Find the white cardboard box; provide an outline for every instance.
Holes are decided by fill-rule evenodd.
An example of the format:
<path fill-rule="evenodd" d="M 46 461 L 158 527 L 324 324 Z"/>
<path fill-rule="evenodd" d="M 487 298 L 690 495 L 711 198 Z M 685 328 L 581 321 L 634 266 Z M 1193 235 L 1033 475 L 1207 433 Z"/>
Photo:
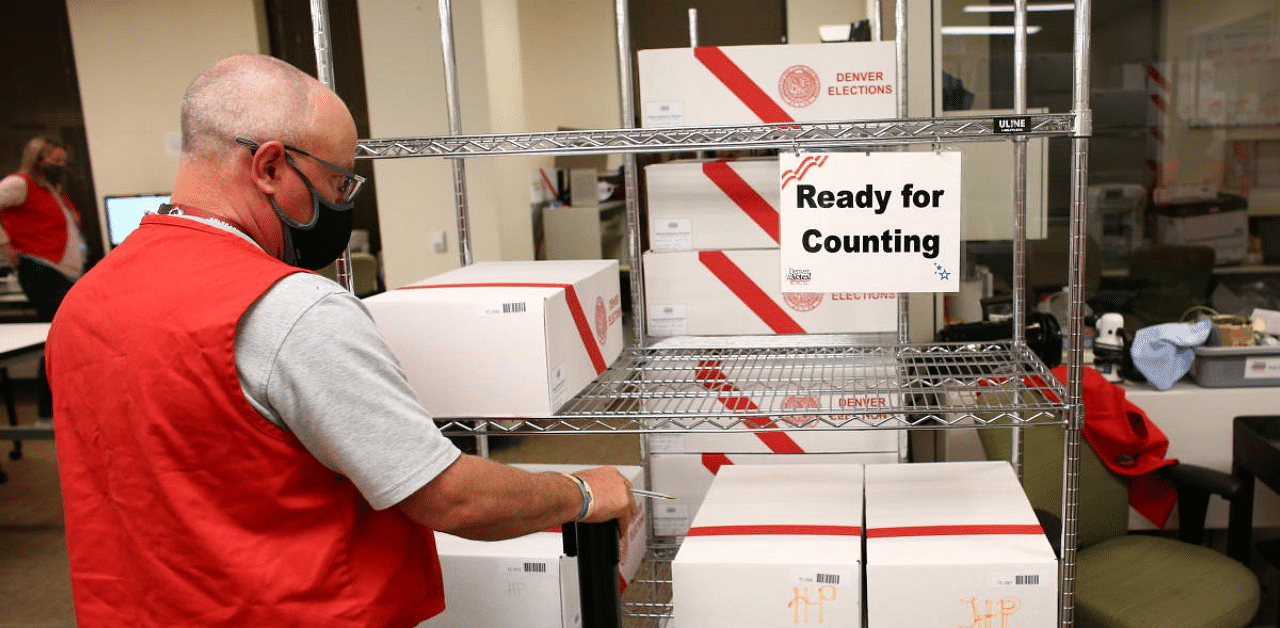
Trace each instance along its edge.
<path fill-rule="evenodd" d="M 1215 253 L 1215 265 L 1243 262 L 1247 255 L 1249 228 L 1247 211 L 1243 209 L 1178 217 L 1156 213 L 1156 241 L 1162 244 L 1173 245 L 1201 245 L 1213 247 Z"/>
<path fill-rule="evenodd" d="M 1057 560 L 1010 465 L 998 461 L 867 466 L 865 475 L 867 620 L 870 626 L 1003 626 L 1027 628 L 1050 628 L 1058 623 Z"/>
<path fill-rule="evenodd" d="M 782 293 L 781 288 L 780 258 L 778 249 L 752 249 L 746 250 L 672 252 L 665 253 L 645 252 L 644 260 L 648 331 L 653 336 L 885 332 L 897 330 L 898 304 L 897 293 Z"/>
<path fill-rule="evenodd" d="M 897 464 L 901 458 L 899 452 L 894 450 L 878 452 L 823 454 L 733 454 L 713 453 L 691 454 L 665 454 L 655 453 L 650 456 L 650 474 L 654 490 L 677 497 L 675 501 L 655 500 L 651 503 L 654 513 L 654 535 L 659 536 L 680 536 L 686 533 L 717 473 L 727 465 L 826 465 Z"/>
<path fill-rule="evenodd" d="M 656 252 L 705 250 L 777 248 L 779 235 L 779 211 L 778 160 L 773 158 L 707 161 L 684 160 L 648 165 L 645 170 L 650 249 Z"/>
<path fill-rule="evenodd" d="M 581 625 L 580 600 L 576 558 L 564 556 L 562 532 L 553 529 L 502 541 L 476 541 L 442 533 L 435 534 L 445 584 L 446 610 L 421 624 L 420 628 L 473 628 L 477 626 L 492 628 L 571 628 Z M 647 504 L 640 502 L 642 512 L 630 525 L 628 554 L 620 559 L 620 575 L 627 581 L 634 577 L 643 559 L 647 541 Z M 558 471 L 567 473 L 584 469 L 582 465 L 551 465 L 521 464 L 514 465 L 532 472 Z M 619 470 L 632 481 L 633 486 L 644 488 L 644 473 L 639 466 L 618 466 Z"/>
<path fill-rule="evenodd" d="M 841 121 L 891 118 L 896 115 L 896 57 L 893 42 L 860 42 L 795 45 L 768 45 L 640 50 L 638 56 L 642 122 L 643 127 L 657 127 L 770 123 L 800 121 Z"/>
<path fill-rule="evenodd" d="M 583 260 L 579 261 L 489 262 L 473 264 L 363 300 L 382 334 L 401 363 L 411 384 L 427 409 L 437 418 L 547 416 L 593 381 L 619 355 L 624 344 L 618 266 L 616 260 Z"/>
<path fill-rule="evenodd" d="M 679 628 L 745 628 L 801 625 L 862 626 L 861 583 L 862 468 L 857 465 L 800 465 L 792 466 L 732 466 L 721 468 L 672 564 L 673 617 Z"/>

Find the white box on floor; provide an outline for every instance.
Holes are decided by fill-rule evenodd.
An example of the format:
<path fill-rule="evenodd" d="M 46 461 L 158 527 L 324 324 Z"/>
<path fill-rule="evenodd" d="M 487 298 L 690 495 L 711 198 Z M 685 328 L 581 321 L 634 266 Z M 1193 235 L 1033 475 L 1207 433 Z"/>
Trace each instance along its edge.
<path fill-rule="evenodd" d="M 656 127 L 775 123 L 797 121 L 843 121 L 891 118 L 896 116 L 897 63 L 893 41 L 794 45 L 765 45 L 639 50 L 638 57 L 642 127 Z"/>
<path fill-rule="evenodd" d="M 648 165 L 645 171 L 650 249 L 656 252 L 702 250 L 777 248 L 779 235 L 779 175 L 777 158 L 705 161 L 684 160 Z"/>
<path fill-rule="evenodd" d="M 564 556 L 562 533 L 557 528 L 502 541 L 474 541 L 443 533 L 435 533 L 445 586 L 446 610 L 421 624 L 420 628 L 473 628 L 480 625 L 489 628 L 571 628 L 581 625 L 579 589 L 576 558 Z M 634 577 L 646 550 L 647 513 L 643 509 L 628 530 L 628 554 L 620 559 L 620 575 L 626 582 Z M 584 469 L 584 465 L 554 465 L 520 464 L 513 465 L 532 472 L 558 471 L 568 473 Z M 636 487 L 644 487 L 644 472 L 639 466 L 618 466 Z"/>
<path fill-rule="evenodd" d="M 654 512 L 654 536 L 681 536 L 686 533 L 716 475 L 724 467 L 734 465 L 748 466 L 763 465 L 848 465 L 897 464 L 901 458 L 898 450 L 877 452 L 824 454 L 733 454 L 713 453 L 691 454 L 663 454 L 655 453 L 650 456 L 650 473 L 653 490 L 677 497 L 675 501 L 655 500 L 650 504 Z"/>
<path fill-rule="evenodd" d="M 588 385 L 618 357 L 624 344 L 618 265 L 616 260 L 583 260 L 579 261 L 487 262 L 473 264 L 363 300 L 380 330 L 401 363 L 412 386 L 427 409 L 437 418 L 548 416 Z"/>
<path fill-rule="evenodd" d="M 861 583 L 862 468 L 857 465 L 797 465 L 793 466 L 731 466 L 720 470 L 672 564 L 673 617 L 679 628 L 745 628 L 801 625 L 862 626 Z"/>
<path fill-rule="evenodd" d="M 781 288 L 780 258 L 778 249 L 644 253 L 648 331 L 651 336 L 834 333 L 854 333 L 896 331 L 898 318 L 897 293 L 782 293 Z"/>
<path fill-rule="evenodd" d="M 1058 624 L 1057 560 L 1011 467 L 1005 462 L 950 462 L 867 467 L 865 480 L 867 617 L 869 626 L 980 625 L 1049 628 Z"/>

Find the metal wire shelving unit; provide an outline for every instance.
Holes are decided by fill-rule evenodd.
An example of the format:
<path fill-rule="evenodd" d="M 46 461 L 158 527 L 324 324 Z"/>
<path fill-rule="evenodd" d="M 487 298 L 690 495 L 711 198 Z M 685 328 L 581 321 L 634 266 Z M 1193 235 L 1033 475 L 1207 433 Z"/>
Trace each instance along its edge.
<path fill-rule="evenodd" d="M 444 157 L 452 163 L 461 264 L 472 263 L 465 179 L 465 159 L 509 155 L 623 154 L 630 242 L 632 310 L 636 331 L 633 346 L 591 385 L 553 416 L 442 421 L 441 428 L 452 433 L 502 434 L 632 433 L 655 434 L 696 430 L 887 429 L 1007 428 L 1018 445 L 1022 427 L 1052 425 L 1064 428 L 1059 626 L 1069 628 L 1074 622 L 1077 483 L 1081 442 L 1085 209 L 1087 194 L 1088 138 L 1091 134 L 1088 62 L 1091 0 L 1075 0 L 1074 103 L 1070 113 L 1027 114 L 1026 101 L 1026 0 L 1014 0 L 1014 114 L 1027 121 L 1026 129 L 1014 134 L 1001 133 L 992 117 L 906 118 L 906 0 L 894 3 L 899 76 L 899 119 L 889 120 L 490 134 L 462 135 L 450 0 L 438 0 L 450 131 L 446 136 L 367 139 L 357 142 L 358 159 Z M 803 150 L 863 149 L 979 141 L 1014 142 L 1015 233 L 1025 232 L 1026 142 L 1033 137 L 1064 137 L 1072 141 L 1067 341 L 1065 384 L 1053 376 L 1019 334 L 1007 342 L 910 344 L 906 339 L 906 299 L 901 299 L 898 341 L 836 336 L 651 339 L 645 335 L 643 277 L 635 154 L 750 149 Z M 636 628 L 661 628 L 670 622 L 670 566 L 680 539 L 650 539 L 647 564 L 622 600 L 625 623 Z M 621 102 L 624 126 L 635 121 L 627 0 L 615 0 Z M 310 0 L 319 78 L 333 88 L 326 0 Z M 1025 327 L 1023 294 L 1024 238 L 1014 237 L 1012 330 Z M 338 280 L 350 288 L 349 256 L 338 261 Z M 888 399 L 888 404 L 858 405 L 858 398 Z M 1020 448 L 1015 446 L 1015 467 L 1020 466 Z M 1014 394 L 982 396 L 1000 389 Z"/>

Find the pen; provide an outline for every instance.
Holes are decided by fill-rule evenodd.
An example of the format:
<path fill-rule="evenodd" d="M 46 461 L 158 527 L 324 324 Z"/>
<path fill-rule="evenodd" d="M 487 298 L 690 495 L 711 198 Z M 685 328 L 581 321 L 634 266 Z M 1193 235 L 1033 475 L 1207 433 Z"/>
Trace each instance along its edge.
<path fill-rule="evenodd" d="M 648 490 L 639 489 L 631 489 L 632 493 L 638 496 L 669 500 L 676 500 L 677 498 L 673 496 Z"/>

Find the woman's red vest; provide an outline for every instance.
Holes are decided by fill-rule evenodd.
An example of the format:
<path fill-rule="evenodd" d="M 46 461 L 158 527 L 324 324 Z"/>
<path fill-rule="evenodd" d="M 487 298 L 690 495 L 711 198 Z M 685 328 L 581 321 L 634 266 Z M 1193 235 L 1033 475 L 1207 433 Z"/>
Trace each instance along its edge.
<path fill-rule="evenodd" d="M 45 351 L 55 400 L 56 441 L 65 511 L 65 524 L 78 626 L 172 627 L 176 626 L 281 627 L 411 627 L 445 607 L 433 535 L 394 508 L 375 512 L 350 482 L 322 465 L 289 433 L 271 424 L 250 406 L 239 384 L 234 358 L 236 327 L 247 308 L 278 280 L 296 271 L 233 234 L 182 217 L 148 216 L 140 229 L 74 286 L 56 316 Z"/>
<path fill-rule="evenodd" d="M 68 227 L 65 216 L 53 192 L 37 184 L 31 176 L 18 173 L 27 182 L 27 196 L 23 203 L 0 212 L 0 219 L 13 247 L 19 251 L 55 264 L 61 262 L 67 246 Z M 70 211 L 78 218 L 79 214 L 65 194 L 61 198 Z"/>

